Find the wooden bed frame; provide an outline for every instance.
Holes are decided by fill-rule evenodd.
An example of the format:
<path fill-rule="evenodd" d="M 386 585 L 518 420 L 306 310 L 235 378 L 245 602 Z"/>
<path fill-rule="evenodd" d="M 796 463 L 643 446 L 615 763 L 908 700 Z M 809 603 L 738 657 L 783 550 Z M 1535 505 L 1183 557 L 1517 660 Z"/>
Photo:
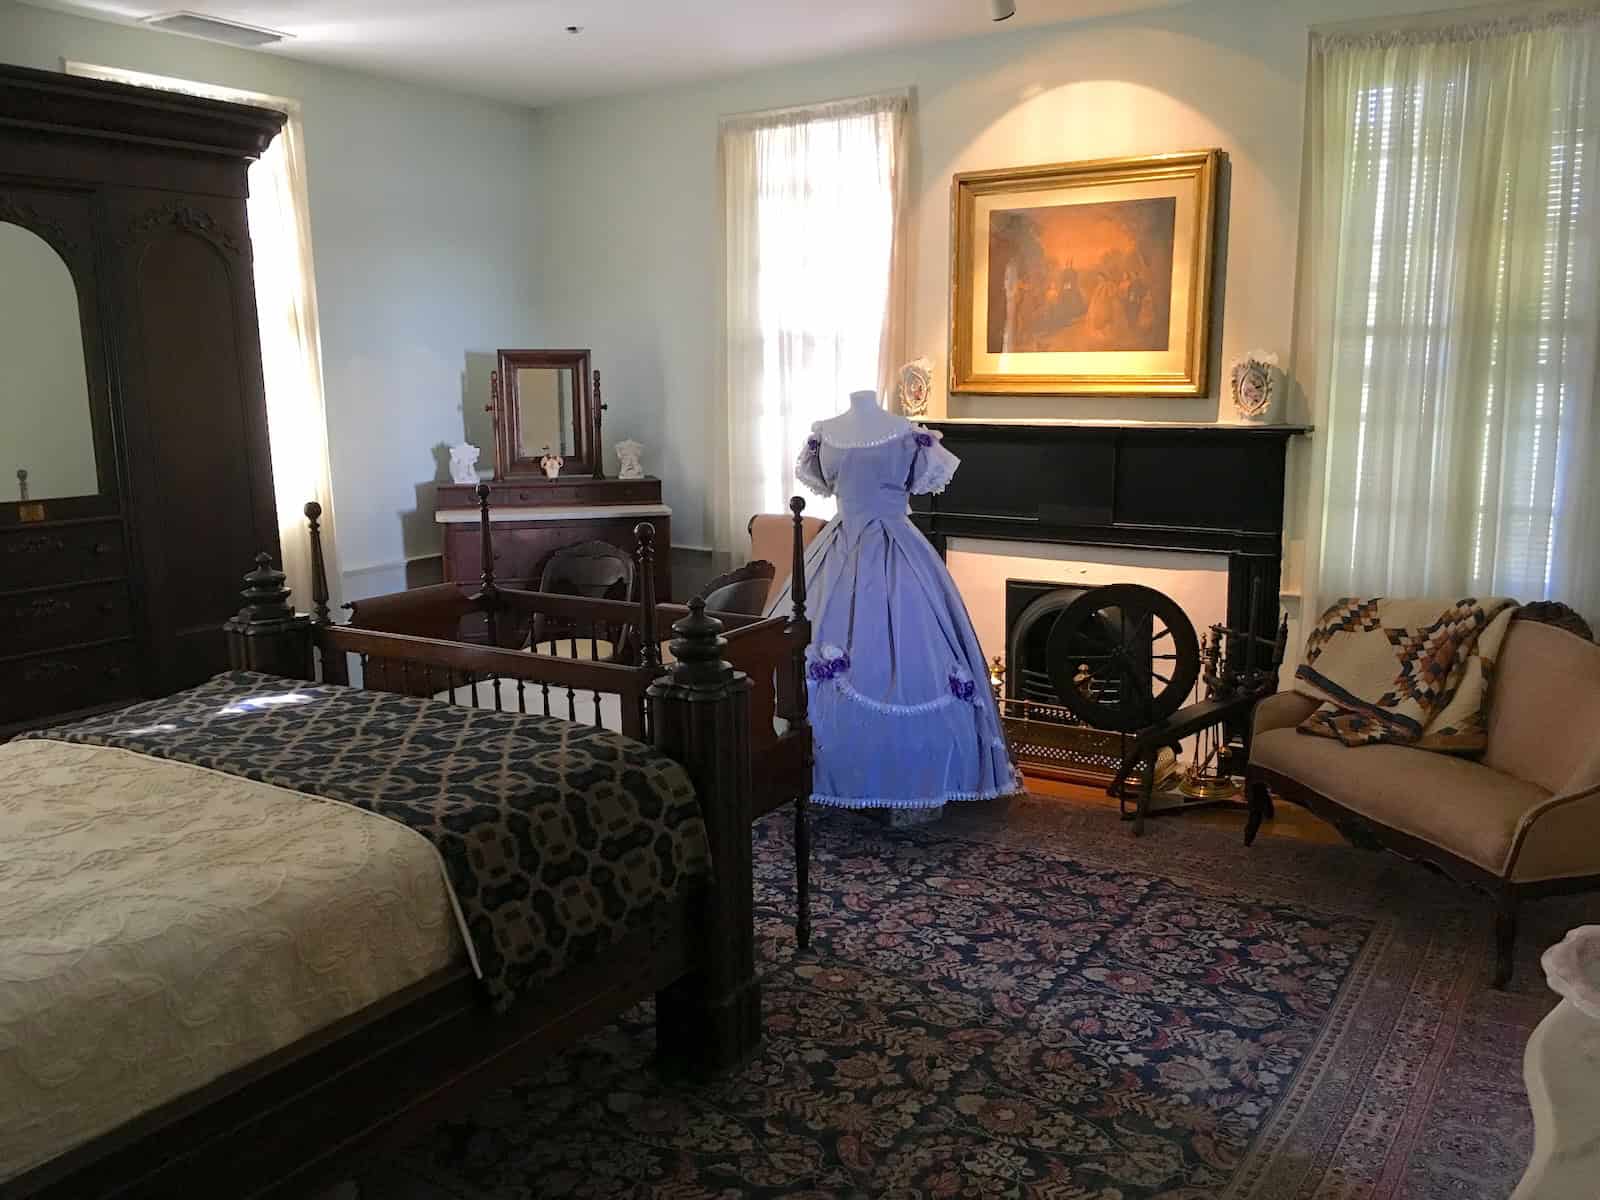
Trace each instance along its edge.
<path fill-rule="evenodd" d="M 226 627 L 233 666 L 301 679 L 348 684 L 352 655 L 362 661 L 365 686 L 415 694 L 416 680 L 452 679 L 509 712 L 532 694 L 610 693 L 620 697 L 627 728 L 682 764 L 695 785 L 705 818 L 715 874 L 700 891 L 662 908 L 600 958 L 569 969 L 503 1016 L 494 1014 L 464 961 L 0 1185 L 0 1198 L 99 1200 L 188 1196 L 244 1198 L 300 1196 L 360 1174 L 365 1164 L 532 1069 L 640 1001 L 655 996 L 658 1064 L 669 1076 L 698 1077 L 726 1069 L 753 1054 L 761 1036 L 760 995 L 754 961 L 751 821 L 786 799 L 797 799 L 797 825 L 805 829 L 812 742 L 807 721 L 804 651 L 810 640 L 803 585 L 800 501 L 794 501 L 796 589 L 791 616 L 724 627 L 698 600 L 686 608 L 657 604 L 653 595 L 654 528 L 637 527 L 644 594 L 636 606 L 495 588 L 492 575 L 473 602 L 493 620 L 503 611 L 533 611 L 577 621 L 629 623 L 638 630 L 638 662 L 586 661 L 336 625 L 329 618 L 326 571 L 316 528 L 320 507 L 306 506 L 313 528 L 314 612 L 296 615 L 266 555 L 247 579 L 246 606 Z M 754 710 L 765 679 L 768 701 L 789 726 L 781 738 Z M 656 622 L 674 617 L 671 667 L 660 664 Z"/>

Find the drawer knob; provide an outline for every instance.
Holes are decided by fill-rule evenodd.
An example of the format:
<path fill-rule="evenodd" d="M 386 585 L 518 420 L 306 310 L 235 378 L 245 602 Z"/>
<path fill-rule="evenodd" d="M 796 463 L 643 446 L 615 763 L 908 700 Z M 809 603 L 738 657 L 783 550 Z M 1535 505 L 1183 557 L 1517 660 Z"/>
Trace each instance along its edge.
<path fill-rule="evenodd" d="M 104 542 L 96 542 L 92 549 L 92 553 L 97 556 L 109 553 L 111 548 L 109 544 Z"/>

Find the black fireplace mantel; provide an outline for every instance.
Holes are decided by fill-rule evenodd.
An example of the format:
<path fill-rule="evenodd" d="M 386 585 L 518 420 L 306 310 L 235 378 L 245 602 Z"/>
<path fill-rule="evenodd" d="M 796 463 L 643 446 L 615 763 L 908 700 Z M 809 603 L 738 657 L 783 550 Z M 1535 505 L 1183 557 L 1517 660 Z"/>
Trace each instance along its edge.
<path fill-rule="evenodd" d="M 943 493 L 913 498 L 913 519 L 943 554 L 949 537 L 959 537 L 1226 554 L 1229 561 L 1228 623 L 1235 628 L 1249 627 L 1251 590 L 1258 596 L 1257 627 L 1267 632 L 1277 627 L 1281 569 L 1286 450 L 1290 438 L 1311 432 L 1306 425 L 987 423 L 955 420 L 926 422 L 942 433 L 944 445 L 961 459 L 961 466 Z"/>

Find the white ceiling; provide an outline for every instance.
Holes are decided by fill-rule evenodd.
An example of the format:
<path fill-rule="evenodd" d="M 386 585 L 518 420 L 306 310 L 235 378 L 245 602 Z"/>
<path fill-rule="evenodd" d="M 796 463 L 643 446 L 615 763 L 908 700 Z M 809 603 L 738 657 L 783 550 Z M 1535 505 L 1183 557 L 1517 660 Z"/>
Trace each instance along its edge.
<path fill-rule="evenodd" d="M 1146 9 L 1174 7 L 1188 0 L 1017 0 L 1017 15 L 1004 23 L 991 22 L 987 0 L 30 0 L 35 4 L 119 22 L 183 9 L 293 34 L 293 39 L 262 51 L 316 63 L 344 66 L 528 105 L 649 88 L 859 50 L 984 35 Z M 583 27 L 574 37 L 565 26 Z"/>

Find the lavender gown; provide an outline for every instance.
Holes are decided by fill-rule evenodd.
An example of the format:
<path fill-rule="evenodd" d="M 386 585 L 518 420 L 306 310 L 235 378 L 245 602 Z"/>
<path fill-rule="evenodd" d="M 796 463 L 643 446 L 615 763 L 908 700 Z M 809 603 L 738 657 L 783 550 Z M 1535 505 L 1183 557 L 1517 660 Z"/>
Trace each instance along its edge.
<path fill-rule="evenodd" d="M 812 801 L 850 808 L 934 809 L 949 801 L 991 799 L 1022 790 L 1002 734 L 982 655 L 963 603 L 941 558 L 908 517 L 908 495 L 941 492 L 960 462 L 933 434 L 907 422 L 904 431 L 868 444 L 840 447 L 813 432 L 800 456 L 796 475 L 811 491 L 839 498 L 839 514 L 819 533 L 805 556 L 809 609 L 813 619 L 813 642 L 807 653 L 811 720 L 816 741 Z M 784 613 L 791 603 L 786 588 L 768 611 Z"/>

